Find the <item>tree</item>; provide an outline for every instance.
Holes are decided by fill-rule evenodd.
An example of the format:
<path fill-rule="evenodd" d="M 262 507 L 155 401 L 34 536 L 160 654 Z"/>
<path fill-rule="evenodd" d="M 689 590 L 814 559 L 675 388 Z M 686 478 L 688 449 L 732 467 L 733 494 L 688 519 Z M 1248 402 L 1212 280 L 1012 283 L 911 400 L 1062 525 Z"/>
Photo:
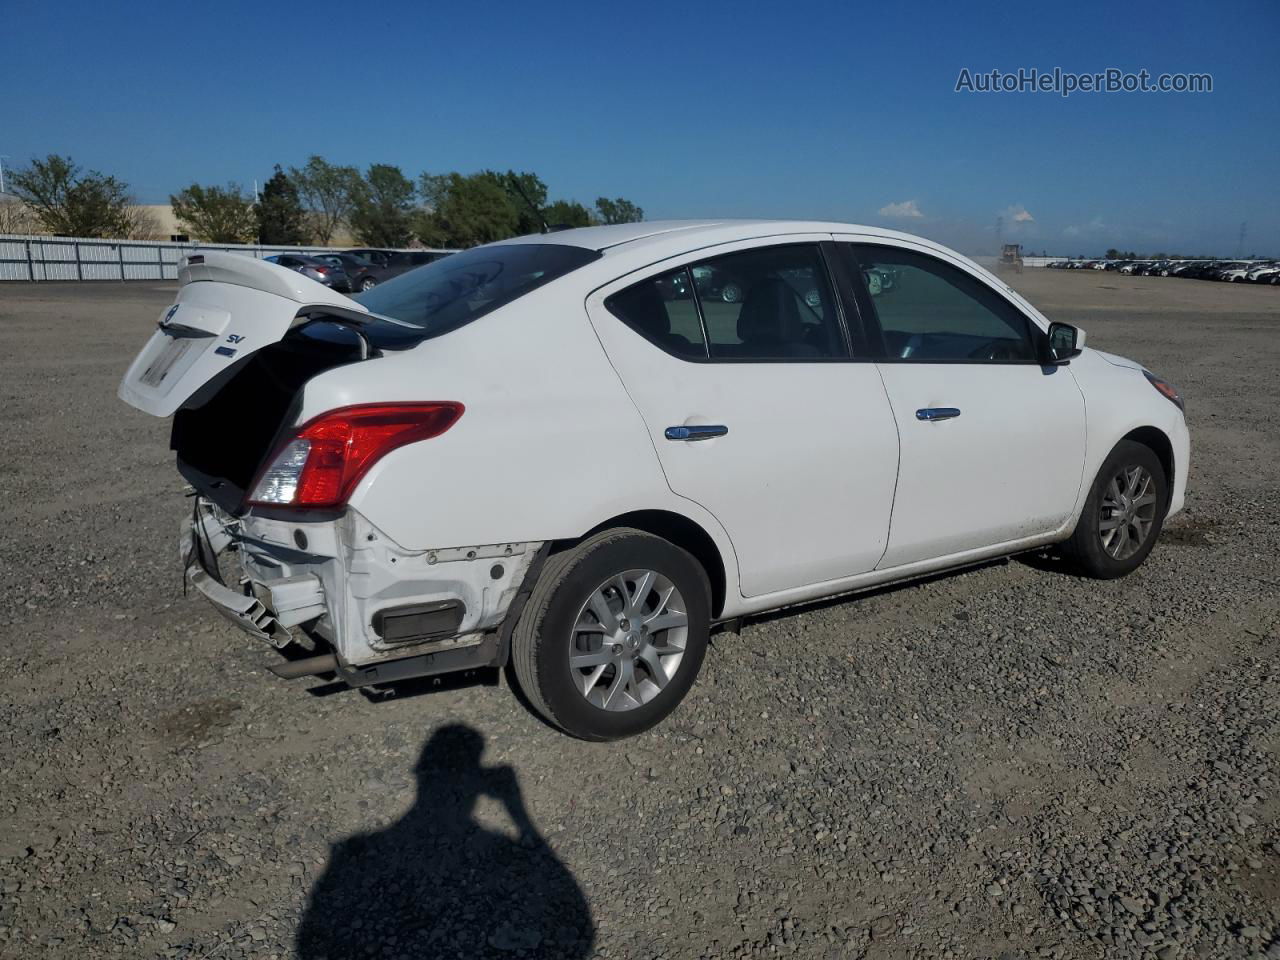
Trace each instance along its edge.
<path fill-rule="evenodd" d="M 534 173 L 509 170 L 504 175 L 486 170 L 487 175 L 497 178 L 508 195 L 517 215 L 517 225 L 512 235 L 522 235 L 543 232 L 543 223 L 542 208 L 546 205 L 548 189 L 545 183 Z"/>
<path fill-rule="evenodd" d="M 302 169 L 291 167 L 288 174 L 297 189 L 301 201 L 309 213 L 311 233 L 319 244 L 328 245 L 338 229 L 348 222 L 362 188 L 362 179 L 358 170 L 352 166 L 339 166 L 331 164 L 318 155 L 312 155 Z"/>
<path fill-rule="evenodd" d="M 1115 248 L 1109 248 L 1105 254 L 1105 259 L 1112 260 L 1120 258 L 1120 252 Z"/>
<path fill-rule="evenodd" d="M 596 200 L 596 214 L 599 221 L 605 224 L 615 224 L 635 222 L 641 222 L 644 218 L 644 213 L 642 209 L 626 199 L 621 198 L 611 199 L 601 197 Z"/>
<path fill-rule="evenodd" d="M 253 204 L 238 184 L 229 183 L 226 187 L 191 185 L 170 198 L 174 214 L 189 234 L 203 241 L 214 243 L 238 243 L 251 242 L 256 234 L 258 223 Z"/>
<path fill-rule="evenodd" d="M 425 245 L 463 248 L 507 238 L 519 234 L 521 218 L 502 176 L 491 171 L 485 171 L 474 175 L 463 175 L 457 172 L 441 175 L 424 174 L 420 181 L 420 190 L 427 207 L 414 218 L 414 231 Z"/>
<path fill-rule="evenodd" d="M 543 217 L 548 225 L 554 227 L 577 227 L 590 226 L 593 222 L 591 214 L 586 207 L 575 201 L 557 200 L 543 209 Z"/>
<path fill-rule="evenodd" d="M 260 199 L 255 208 L 258 226 L 258 243 L 276 245 L 293 245 L 306 243 L 305 214 L 295 184 L 283 171 L 280 165 L 275 165 L 273 176 L 265 183 Z"/>
<path fill-rule="evenodd" d="M 56 235 L 88 237 L 120 237 L 126 235 L 131 225 L 129 211 L 133 203 L 126 184 L 116 178 L 93 171 L 83 174 L 71 158 L 50 154 L 43 160 L 33 159 L 29 167 L 13 171 L 9 178 L 13 193 L 30 207 L 45 229 Z"/>
<path fill-rule="evenodd" d="M 125 212 L 125 229 L 121 236 L 128 239 L 141 240 L 158 240 L 166 238 L 161 231 L 160 223 L 157 217 L 151 210 L 141 206 L 134 205 L 129 207 Z"/>
<path fill-rule="evenodd" d="M 362 244 L 374 247 L 404 247 L 411 241 L 413 235 L 411 218 L 415 194 L 414 184 L 395 165 L 373 164 L 368 170 L 357 196 L 351 220 L 357 239 Z"/>
<path fill-rule="evenodd" d="M 11 195 L 0 195 L 0 233 L 7 234 L 29 234 L 36 233 L 41 225 L 41 222 L 32 208 L 26 203 Z"/>

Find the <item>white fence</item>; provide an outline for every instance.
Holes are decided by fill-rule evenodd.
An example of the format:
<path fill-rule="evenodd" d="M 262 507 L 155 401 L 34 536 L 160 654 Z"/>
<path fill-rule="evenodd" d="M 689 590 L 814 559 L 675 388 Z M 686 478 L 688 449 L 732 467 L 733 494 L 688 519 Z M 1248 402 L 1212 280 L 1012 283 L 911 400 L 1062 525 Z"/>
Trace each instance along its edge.
<path fill-rule="evenodd" d="M 0 235 L 0 281 L 76 281 L 175 280 L 182 259 L 197 249 L 241 253 L 258 259 L 284 253 L 310 254 L 339 251 L 346 248 L 294 246 L 220 245 L 189 242 L 185 243 L 57 237 L 34 235 Z"/>

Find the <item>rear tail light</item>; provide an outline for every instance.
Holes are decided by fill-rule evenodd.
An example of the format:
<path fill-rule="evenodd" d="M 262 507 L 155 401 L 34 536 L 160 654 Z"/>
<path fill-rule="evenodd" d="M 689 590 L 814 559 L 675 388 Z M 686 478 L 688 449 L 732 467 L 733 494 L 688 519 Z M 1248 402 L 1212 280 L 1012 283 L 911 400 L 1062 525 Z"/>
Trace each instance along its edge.
<path fill-rule="evenodd" d="M 314 266 L 310 269 L 312 269 L 317 273 L 324 275 L 328 273 L 330 268 L 321 266 Z"/>
<path fill-rule="evenodd" d="M 425 402 L 362 405 L 338 409 L 324 414 L 305 424 L 276 452 L 258 478 L 247 501 L 252 505 L 309 508 L 342 507 L 367 471 L 386 454 L 407 444 L 436 437 L 448 430 L 465 411 L 461 402 Z"/>

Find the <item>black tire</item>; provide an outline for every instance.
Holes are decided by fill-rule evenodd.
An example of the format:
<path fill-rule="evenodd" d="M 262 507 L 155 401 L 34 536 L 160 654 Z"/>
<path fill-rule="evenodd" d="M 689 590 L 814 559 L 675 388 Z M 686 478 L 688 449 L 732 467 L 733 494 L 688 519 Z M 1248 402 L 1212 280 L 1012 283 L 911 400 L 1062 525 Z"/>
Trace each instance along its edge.
<path fill-rule="evenodd" d="M 710 624 L 710 589 L 705 571 L 688 552 L 661 538 L 634 529 L 618 528 L 604 531 L 548 558 L 512 636 L 511 660 L 519 686 L 532 705 L 547 720 L 573 736 L 590 741 L 609 741 L 636 735 L 656 725 L 677 707 L 695 681 L 707 648 Z M 671 581 L 684 599 L 688 621 L 683 658 L 665 687 L 648 701 L 626 710 L 610 711 L 589 702 L 575 682 L 569 662 L 576 618 L 590 596 L 613 575 L 637 569 L 652 570 Z"/>
<path fill-rule="evenodd" d="M 1083 575 L 1099 579 L 1112 579 L 1128 575 L 1143 563 L 1160 535 L 1170 496 L 1165 472 L 1160 460 L 1150 448 L 1133 440 L 1122 440 L 1108 455 L 1093 483 L 1073 535 L 1063 546 L 1064 557 Z M 1100 526 L 1107 488 L 1113 478 L 1135 467 L 1144 468 L 1152 477 L 1156 499 L 1151 523 L 1144 540 L 1134 553 L 1119 559 L 1110 555 L 1104 547 Z"/>
<path fill-rule="evenodd" d="M 378 282 L 375 278 L 367 277 L 360 282 L 360 291 L 362 292 L 370 290 L 376 286 Z"/>

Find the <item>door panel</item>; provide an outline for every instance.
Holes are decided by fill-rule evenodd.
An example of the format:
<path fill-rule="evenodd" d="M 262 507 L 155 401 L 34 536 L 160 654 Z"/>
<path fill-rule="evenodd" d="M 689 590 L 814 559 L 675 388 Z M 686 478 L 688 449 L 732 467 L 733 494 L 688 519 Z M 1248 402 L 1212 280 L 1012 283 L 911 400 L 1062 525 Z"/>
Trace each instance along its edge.
<path fill-rule="evenodd" d="M 858 299 L 884 354 L 879 368 L 896 418 L 901 443 L 900 464 L 888 548 L 878 567 L 886 568 L 1049 533 L 1060 527 L 1072 512 L 1081 480 L 1085 449 L 1084 400 L 1068 367 L 1039 365 L 1041 328 L 970 265 L 912 245 L 863 242 L 846 248 L 857 261 Z"/>
<path fill-rule="evenodd" d="M 658 284 L 669 304 L 658 323 L 622 313 L 654 299 L 637 291 L 641 275 L 597 292 L 588 299 L 588 312 L 606 352 L 645 421 L 671 490 L 702 505 L 722 523 L 737 552 L 742 593 L 753 596 L 871 571 L 886 548 L 898 455 L 897 431 L 876 364 L 835 359 L 758 361 L 786 332 L 770 323 L 766 303 L 784 303 L 787 316 L 809 320 L 835 308 L 829 290 L 813 291 L 791 271 L 779 272 L 815 310 L 812 315 L 790 304 L 790 295 L 776 277 L 753 285 L 703 253 L 722 274 L 712 289 L 703 274 L 671 277 L 672 262 Z M 691 323 L 678 297 L 698 284 L 718 305 L 701 316 L 712 334 L 712 356 L 719 350 L 736 357 L 751 355 L 756 362 L 682 359 L 697 351 L 697 313 Z M 829 347 L 821 337 L 822 325 L 801 323 L 803 341 L 778 348 L 812 356 Z M 725 304 L 735 304 L 740 292 L 743 300 L 737 317 Z M 682 430 L 687 427 L 723 427 L 727 430 Z M 735 244 L 722 249 L 738 251 L 751 244 Z M 628 295 L 617 300 L 604 301 L 622 290 Z"/>
<path fill-rule="evenodd" d="M 1062 526 L 1072 511 L 1080 485 L 1085 446 L 1083 398 L 1067 366 L 884 363 L 880 368 L 898 423 L 901 442 L 900 468 L 888 549 L 878 566 L 886 568 L 1045 533 Z M 956 408 L 960 414 L 939 419 L 919 419 L 917 410 Z"/>

